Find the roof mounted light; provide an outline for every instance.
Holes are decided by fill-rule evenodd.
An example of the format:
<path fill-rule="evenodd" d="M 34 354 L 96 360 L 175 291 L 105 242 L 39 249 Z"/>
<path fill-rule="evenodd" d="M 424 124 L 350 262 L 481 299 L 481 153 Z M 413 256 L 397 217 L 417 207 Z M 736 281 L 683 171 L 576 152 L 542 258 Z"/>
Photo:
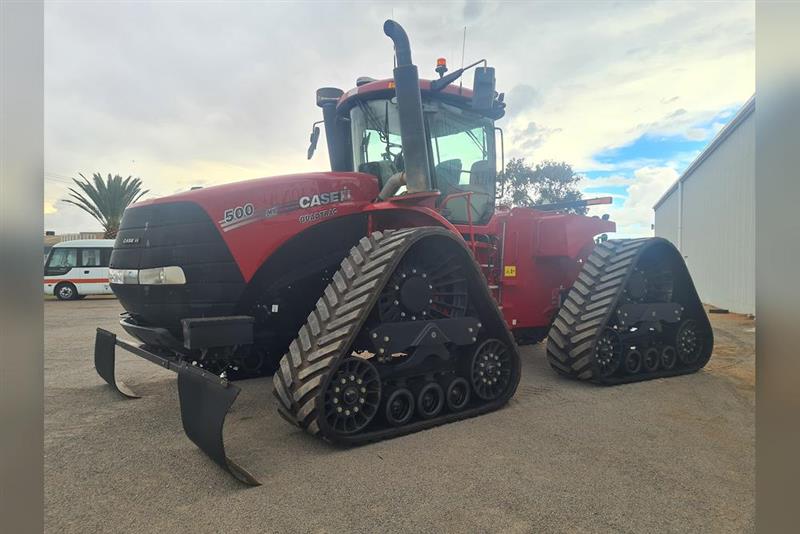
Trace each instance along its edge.
<path fill-rule="evenodd" d="M 446 60 L 445 58 L 441 57 L 437 59 L 436 64 L 435 70 L 439 75 L 440 79 L 448 70 Z"/>

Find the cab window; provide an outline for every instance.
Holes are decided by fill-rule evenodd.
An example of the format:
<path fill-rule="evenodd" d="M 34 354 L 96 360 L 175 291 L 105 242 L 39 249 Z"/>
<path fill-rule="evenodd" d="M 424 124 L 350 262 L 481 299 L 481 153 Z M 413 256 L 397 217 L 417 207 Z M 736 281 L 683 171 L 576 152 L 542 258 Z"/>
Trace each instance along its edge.
<path fill-rule="evenodd" d="M 78 250 L 74 248 L 68 248 L 65 247 L 61 248 L 52 248 L 52 254 L 48 263 L 48 267 L 55 268 L 72 268 L 77 266 Z"/>
<path fill-rule="evenodd" d="M 433 183 L 441 193 L 440 208 L 443 215 L 454 224 L 465 224 L 471 220 L 474 224 L 486 224 L 494 212 L 496 171 L 493 121 L 479 114 L 430 98 L 424 98 L 423 107 Z M 357 100 L 357 105 L 350 111 L 353 158 L 356 170 L 376 176 L 382 188 L 390 176 L 405 169 L 396 99 L 376 99 L 367 101 Z M 404 185 L 395 195 L 402 195 L 406 190 Z"/>
<path fill-rule="evenodd" d="M 452 222 L 464 224 L 471 219 L 473 223 L 482 224 L 487 223 L 494 210 L 496 172 L 495 165 L 494 129 L 491 121 L 472 112 L 442 103 L 431 103 L 430 108 L 436 112 L 426 113 L 427 126 L 431 139 L 430 146 L 436 184 L 442 196 L 442 214 Z"/>
<path fill-rule="evenodd" d="M 91 249 L 81 249 L 81 267 L 99 267 L 103 266 L 102 258 L 101 249 L 97 248 Z"/>
<path fill-rule="evenodd" d="M 382 188 L 387 179 L 397 172 L 403 169 L 401 139 L 399 129 L 399 118 L 397 105 L 395 101 L 382 99 L 364 102 L 359 100 L 351 112 L 351 128 L 353 155 L 356 171 L 376 175 Z"/>

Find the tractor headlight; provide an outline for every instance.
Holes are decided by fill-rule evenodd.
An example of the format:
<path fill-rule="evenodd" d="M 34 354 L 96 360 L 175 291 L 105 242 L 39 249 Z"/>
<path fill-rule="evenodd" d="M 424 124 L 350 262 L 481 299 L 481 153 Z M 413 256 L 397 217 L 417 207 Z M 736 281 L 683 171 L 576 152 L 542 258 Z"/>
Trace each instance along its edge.
<path fill-rule="evenodd" d="M 113 284 L 138 284 L 138 270 L 134 269 L 115 269 L 109 268 L 109 281 Z"/>
<path fill-rule="evenodd" d="M 139 284 L 144 285 L 181 285 L 186 283 L 185 275 L 181 267 L 172 266 L 146 269 L 139 270 Z"/>
<path fill-rule="evenodd" d="M 186 280 L 185 275 L 181 267 L 175 266 L 168 266 L 166 267 L 161 267 L 137 270 L 135 269 L 109 269 L 109 279 L 111 284 L 129 284 L 152 285 L 181 285 L 186 284 Z"/>

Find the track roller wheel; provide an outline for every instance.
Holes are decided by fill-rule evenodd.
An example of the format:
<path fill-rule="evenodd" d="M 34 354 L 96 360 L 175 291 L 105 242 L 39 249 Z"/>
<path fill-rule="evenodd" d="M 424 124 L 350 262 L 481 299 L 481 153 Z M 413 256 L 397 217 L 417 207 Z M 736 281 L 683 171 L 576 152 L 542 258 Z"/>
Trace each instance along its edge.
<path fill-rule="evenodd" d="M 645 371 L 649 373 L 657 370 L 659 366 L 661 353 L 658 348 L 654 347 L 650 347 L 644 351 L 642 361 L 642 365 Z"/>
<path fill-rule="evenodd" d="M 381 385 L 377 369 L 368 361 L 362 358 L 350 357 L 341 362 L 325 390 L 324 409 L 324 416 L 331 429 L 340 434 L 351 434 L 361 431 L 371 422 L 378 410 L 381 394 Z"/>
<path fill-rule="evenodd" d="M 685 365 L 690 365 L 696 362 L 700 355 L 702 350 L 702 340 L 698 331 L 698 326 L 695 320 L 690 319 L 682 322 L 677 331 L 676 338 L 676 346 L 679 358 Z"/>
<path fill-rule="evenodd" d="M 607 377 L 613 375 L 619 367 L 622 361 L 622 345 L 618 334 L 612 328 L 606 328 L 598 339 L 595 351 L 595 357 L 600 377 Z"/>
<path fill-rule="evenodd" d="M 432 418 L 439 414 L 445 405 L 445 397 L 443 388 L 437 382 L 426 382 L 420 389 L 417 395 L 417 413 L 424 419 Z"/>
<path fill-rule="evenodd" d="M 476 394 L 483 400 L 493 400 L 501 396 L 511 384 L 512 372 L 508 349 L 504 343 L 496 339 L 488 339 L 477 348 L 472 359 L 471 372 L 471 381 Z"/>
<path fill-rule="evenodd" d="M 397 388 L 388 395 L 385 405 L 385 417 L 388 423 L 393 426 L 402 426 L 410 421 L 414 413 L 414 397 L 410 390 L 406 388 Z"/>
<path fill-rule="evenodd" d="M 643 359 L 642 355 L 639 351 L 635 349 L 631 349 L 626 353 L 624 361 L 624 368 L 627 373 L 632 375 L 636 374 L 640 371 L 642 367 Z"/>
<path fill-rule="evenodd" d="M 675 365 L 677 361 L 677 354 L 676 349 L 672 346 L 667 345 L 662 348 L 660 356 L 661 364 L 662 368 L 666 370 L 671 370 Z"/>
<path fill-rule="evenodd" d="M 468 404 L 470 397 L 470 389 L 468 381 L 461 377 L 457 377 L 448 384 L 446 392 L 446 400 L 448 409 L 454 412 L 460 411 Z"/>

